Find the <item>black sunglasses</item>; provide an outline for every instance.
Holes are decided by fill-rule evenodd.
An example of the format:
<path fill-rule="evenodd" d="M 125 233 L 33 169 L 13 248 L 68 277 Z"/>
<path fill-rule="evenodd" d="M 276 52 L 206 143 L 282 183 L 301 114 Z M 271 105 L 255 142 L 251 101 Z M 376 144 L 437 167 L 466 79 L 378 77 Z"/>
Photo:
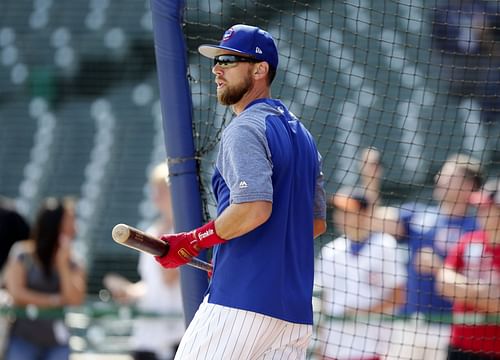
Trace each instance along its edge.
<path fill-rule="evenodd" d="M 255 63 L 262 62 L 262 60 L 259 60 L 254 58 L 237 56 L 238 55 L 220 55 L 213 58 L 213 66 L 220 65 L 218 66 L 225 67 L 231 67 L 240 62 L 244 62 Z"/>

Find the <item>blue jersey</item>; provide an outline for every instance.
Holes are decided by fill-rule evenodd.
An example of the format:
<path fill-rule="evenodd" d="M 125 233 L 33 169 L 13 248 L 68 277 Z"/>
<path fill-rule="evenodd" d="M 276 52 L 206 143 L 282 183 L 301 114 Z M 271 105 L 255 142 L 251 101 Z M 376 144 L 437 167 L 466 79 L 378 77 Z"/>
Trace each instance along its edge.
<path fill-rule="evenodd" d="M 242 203 L 256 201 L 272 201 L 272 213 L 267 222 L 250 232 L 216 247 L 214 251 L 214 271 L 209 290 L 209 302 L 221 305 L 259 313 L 295 323 L 312 324 L 312 296 L 314 265 L 313 218 L 326 219 L 326 205 L 321 166 L 321 159 L 312 136 L 297 119 L 279 100 L 259 99 L 248 105 L 246 109 L 233 120 L 223 132 L 212 182 L 219 216 L 231 203 Z"/>
<path fill-rule="evenodd" d="M 450 315 L 452 308 L 452 303 L 446 298 L 440 295 L 436 290 L 434 276 L 430 275 L 420 274 L 415 267 L 415 257 L 422 247 L 430 247 L 444 260 L 448 252 L 458 241 L 464 233 L 477 229 L 477 222 L 474 216 L 451 217 L 439 213 L 439 209 L 435 207 L 426 207 L 422 205 L 403 205 L 400 214 L 400 219 L 403 223 L 406 231 L 409 250 L 407 294 L 407 300 L 403 310 L 403 315 L 410 315 L 417 312 L 425 314 L 442 315 Z"/>

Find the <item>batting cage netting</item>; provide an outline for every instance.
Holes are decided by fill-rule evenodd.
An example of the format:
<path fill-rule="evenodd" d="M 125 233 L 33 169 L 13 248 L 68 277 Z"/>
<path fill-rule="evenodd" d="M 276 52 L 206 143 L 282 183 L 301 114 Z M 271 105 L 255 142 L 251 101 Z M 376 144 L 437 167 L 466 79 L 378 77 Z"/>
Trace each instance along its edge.
<path fill-rule="evenodd" d="M 498 177 L 500 173 L 500 10 L 499 1 L 463 0 L 370 0 L 317 1 L 186 0 L 181 25 L 187 53 L 187 80 L 191 93 L 194 145 L 203 221 L 215 218 L 216 204 L 210 183 L 222 130 L 234 117 L 229 107 L 218 105 L 211 60 L 198 55 L 198 45 L 219 42 L 225 30 L 235 24 L 255 25 L 271 33 L 279 50 L 279 66 L 272 87 L 272 97 L 282 100 L 313 134 L 322 157 L 328 205 L 328 231 L 316 241 L 315 288 L 313 302 L 315 317 L 314 332 L 307 358 L 314 359 L 443 359 L 469 352 L 482 356 L 500 357 L 500 201 Z M 150 1 L 82 0 L 63 2 L 48 0 L 20 0 L 0 4 L 0 161 L 0 193 L 15 200 L 20 213 L 32 220 L 40 200 L 49 195 L 75 195 L 78 199 L 78 252 L 87 260 L 89 292 L 98 302 L 112 302 L 101 285 L 104 274 L 117 271 L 136 281 L 137 253 L 114 245 L 110 238 L 112 226 L 122 222 L 145 229 L 156 215 L 147 178 L 154 165 L 166 159 L 155 51 Z M 72 347 L 75 352 L 98 347 L 119 352 L 127 348 L 123 343 L 113 347 L 103 336 L 104 323 L 87 332 L 80 322 Z"/>
<path fill-rule="evenodd" d="M 252 24 L 267 30 L 274 36 L 279 49 L 280 63 L 271 96 L 281 99 L 314 135 L 324 160 L 323 168 L 330 207 L 328 232 L 318 241 L 316 267 L 315 330 L 310 358 L 347 359 L 445 359 L 450 342 L 451 326 L 454 322 L 453 346 L 476 344 L 468 349 L 494 352 L 496 316 L 487 319 L 480 307 L 460 308 L 453 317 L 450 298 L 442 295 L 429 260 L 452 262 L 451 254 L 461 235 L 476 228 L 466 198 L 481 178 L 498 176 L 499 129 L 500 41 L 498 3 L 494 1 L 353 1 L 282 1 L 187 2 L 184 27 L 189 51 L 189 78 L 193 96 L 194 132 L 200 164 L 200 174 L 207 217 L 214 218 L 214 200 L 209 187 L 215 152 L 222 128 L 234 117 L 229 108 L 217 105 L 211 63 L 196 52 L 201 43 L 218 43 L 225 29 L 236 23 Z M 484 272 L 482 276 L 473 275 L 466 281 L 475 282 L 481 277 L 491 287 L 479 296 L 498 297 L 498 251 L 496 266 L 487 265 L 481 246 L 472 251 L 465 245 L 460 271 Z M 340 200 L 347 191 L 353 197 L 375 204 L 367 219 L 349 213 Z M 459 313 L 469 311 L 467 321 L 483 329 L 475 333 L 462 332 L 464 320 Z M 373 235 L 381 230 L 390 236 Z M 456 288 L 444 292 L 450 297 Z"/>

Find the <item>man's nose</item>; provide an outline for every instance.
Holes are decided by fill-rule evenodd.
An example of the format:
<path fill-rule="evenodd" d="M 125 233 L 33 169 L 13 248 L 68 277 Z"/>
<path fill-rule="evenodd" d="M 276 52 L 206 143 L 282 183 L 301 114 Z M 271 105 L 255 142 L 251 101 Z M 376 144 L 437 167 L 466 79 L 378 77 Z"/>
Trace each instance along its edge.
<path fill-rule="evenodd" d="M 212 73 L 215 75 L 221 75 L 223 72 L 221 67 L 219 66 L 221 65 L 215 64 L 212 68 Z"/>

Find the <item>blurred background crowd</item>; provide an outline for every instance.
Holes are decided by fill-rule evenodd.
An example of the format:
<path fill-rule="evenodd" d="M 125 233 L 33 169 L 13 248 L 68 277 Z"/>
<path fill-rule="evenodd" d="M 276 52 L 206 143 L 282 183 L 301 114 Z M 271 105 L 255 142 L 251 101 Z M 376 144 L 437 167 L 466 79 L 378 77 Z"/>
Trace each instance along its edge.
<path fill-rule="evenodd" d="M 494 179 L 500 175 L 500 98 L 499 5 L 497 1 L 466 0 L 342 1 L 221 1 L 187 0 L 183 26 L 188 52 L 188 80 L 192 90 L 193 125 L 205 219 L 214 215 L 214 200 L 209 187 L 216 140 L 232 114 L 217 104 L 209 63 L 196 54 L 198 44 L 218 41 L 222 30 L 235 23 L 249 23 L 266 29 L 277 38 L 281 67 L 273 86 L 273 96 L 282 99 L 313 133 L 324 158 L 325 186 L 331 196 L 329 230 L 318 242 L 316 307 L 319 318 L 310 357 L 355 358 L 374 357 L 436 359 L 447 355 L 449 342 L 468 335 L 452 324 L 453 296 L 463 290 L 452 287 L 466 271 L 460 256 L 492 257 L 489 246 L 465 246 L 464 234 L 485 230 L 495 232 L 499 198 Z M 3 349 L 28 351 L 19 338 L 62 354 L 119 353 L 146 359 L 154 355 L 169 359 L 183 330 L 178 274 L 152 267 L 147 257 L 114 244 L 110 236 L 113 225 L 124 222 L 155 234 L 174 230 L 166 184 L 165 153 L 149 0 L 82 0 L 59 2 L 51 0 L 19 0 L 0 3 L 0 191 L 3 197 L 0 212 L 0 256 L 3 279 Z M 488 313 L 494 308 L 498 287 L 486 289 L 485 302 L 460 311 Z M 166 324 L 170 338 L 157 340 L 161 345 L 144 347 L 160 330 Z M 362 267 L 346 267 L 361 256 L 367 260 Z M 360 320 L 341 325 L 337 320 L 359 316 Z M 365 320 L 369 313 L 382 314 L 388 318 Z M 44 335 L 31 340 L 33 325 Z M 486 274 L 499 265 L 482 263 Z M 158 296 L 170 299 L 156 308 Z M 460 342 L 451 345 L 470 346 Z"/>

